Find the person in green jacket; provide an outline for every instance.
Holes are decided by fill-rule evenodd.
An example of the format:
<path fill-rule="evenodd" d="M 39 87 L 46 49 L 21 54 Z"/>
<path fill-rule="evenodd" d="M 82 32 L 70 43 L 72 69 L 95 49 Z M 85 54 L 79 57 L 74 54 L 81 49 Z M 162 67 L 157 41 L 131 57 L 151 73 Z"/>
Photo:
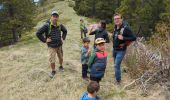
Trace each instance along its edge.
<path fill-rule="evenodd" d="M 83 34 L 85 39 L 86 36 L 86 33 L 88 33 L 88 31 L 85 24 L 83 19 L 81 17 L 80 22 L 80 29 L 81 35 L 81 39 L 83 39 Z"/>

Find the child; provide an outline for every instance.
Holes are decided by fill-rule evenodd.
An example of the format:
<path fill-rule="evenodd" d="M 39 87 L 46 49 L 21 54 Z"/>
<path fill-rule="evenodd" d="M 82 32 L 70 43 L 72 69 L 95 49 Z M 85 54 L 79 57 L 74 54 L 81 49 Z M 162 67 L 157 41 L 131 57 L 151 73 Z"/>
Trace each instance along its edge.
<path fill-rule="evenodd" d="M 88 80 L 87 74 L 88 68 L 88 63 L 90 52 L 90 46 L 89 48 L 90 39 L 86 37 L 86 38 L 83 39 L 83 45 L 81 49 L 81 57 L 82 71 L 82 78 L 86 80 Z"/>
<path fill-rule="evenodd" d="M 83 39 L 83 34 L 85 38 L 86 37 L 86 33 L 88 33 L 88 31 L 85 24 L 83 19 L 81 17 L 80 22 L 80 29 L 81 35 L 81 39 Z"/>
<path fill-rule="evenodd" d="M 100 82 L 104 75 L 107 63 L 107 55 L 108 55 L 106 51 L 105 50 L 105 40 L 102 38 L 97 38 L 95 41 L 95 46 L 96 46 L 95 50 L 90 58 L 89 62 L 90 72 L 90 79 L 91 81 L 95 81 L 99 83 Z"/>
<path fill-rule="evenodd" d="M 100 87 L 98 83 L 94 81 L 93 81 L 91 82 L 90 82 L 87 88 L 87 92 L 84 93 L 80 99 L 81 100 L 99 100 L 101 99 L 97 96 L 97 92 L 98 92 Z"/>

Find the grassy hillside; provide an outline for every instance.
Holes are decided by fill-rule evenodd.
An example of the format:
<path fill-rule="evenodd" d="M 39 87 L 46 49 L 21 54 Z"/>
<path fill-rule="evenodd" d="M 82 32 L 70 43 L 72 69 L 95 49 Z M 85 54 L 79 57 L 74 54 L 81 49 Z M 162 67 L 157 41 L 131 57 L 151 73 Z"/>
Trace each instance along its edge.
<path fill-rule="evenodd" d="M 68 2 L 64 1 L 60 1 L 56 3 L 54 2 L 52 7 L 47 9 L 46 14 L 48 15 L 53 10 L 57 10 L 60 12 L 62 12 L 60 17 L 63 24 L 68 28 L 68 32 L 67 39 L 63 45 L 64 53 L 64 62 L 65 72 L 59 72 L 57 68 L 57 73 L 56 78 L 50 79 L 47 73 L 51 71 L 48 62 L 48 50 L 46 45 L 42 43 L 36 38 L 35 33 L 38 27 L 42 25 L 44 20 L 48 19 L 48 16 L 43 17 L 42 16 L 43 20 L 38 23 L 34 30 L 29 31 L 18 44 L 6 47 L 0 49 L 0 91 L 1 89 L 0 96 L 0 100 L 65 100 L 78 100 L 82 94 L 82 93 L 86 91 L 86 87 L 88 83 L 81 79 L 81 74 L 80 53 L 80 49 L 81 45 L 79 27 L 79 22 L 80 16 L 77 15 L 73 9 L 68 6 Z M 114 71 L 112 62 L 111 51 L 112 46 L 110 44 L 110 49 L 107 50 L 110 52 L 108 59 L 108 64 L 105 76 L 101 83 L 101 88 L 99 92 L 99 96 L 100 96 L 105 100 L 163 100 L 161 95 L 162 95 L 161 91 L 154 92 L 151 96 L 143 97 L 140 90 L 135 88 L 130 90 L 123 90 L 122 88 L 127 84 L 132 81 L 129 77 L 127 73 L 123 73 L 123 84 L 119 85 L 114 84 Z M 93 37 L 91 37 L 91 38 L 93 42 Z M 56 64 L 58 68 L 58 66 L 60 65 Z"/>

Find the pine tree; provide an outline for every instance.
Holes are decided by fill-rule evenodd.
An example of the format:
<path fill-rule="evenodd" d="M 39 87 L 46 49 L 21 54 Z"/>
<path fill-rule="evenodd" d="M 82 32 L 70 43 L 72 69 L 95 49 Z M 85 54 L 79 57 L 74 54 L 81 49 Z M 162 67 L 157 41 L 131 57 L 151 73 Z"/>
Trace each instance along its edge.
<path fill-rule="evenodd" d="M 152 34 L 152 33 L 154 30 L 156 24 L 159 20 L 160 19 L 159 15 L 163 10 L 164 9 L 163 5 L 163 1 L 161 0 L 124 0 L 121 2 L 121 6 L 117 9 L 117 13 L 118 12 L 122 13 L 125 19 L 128 20 L 128 21 L 136 33 L 138 30 L 140 26 L 141 28 L 141 30 L 142 36 L 146 37 L 150 37 Z"/>
<path fill-rule="evenodd" d="M 35 9 L 36 9 L 34 4 L 33 4 L 32 0 L 2 0 L 1 3 L 3 6 L 3 10 L 1 10 L 0 14 L 1 22 L 0 29 L 1 27 L 0 33 L 3 35 L 0 35 L 2 39 L 4 37 L 9 37 L 5 39 L 8 39 L 11 35 L 12 33 L 13 42 L 17 42 L 18 40 L 18 38 L 21 33 L 22 32 L 30 29 L 34 25 L 33 22 L 33 17 Z M 7 34 L 8 32 L 8 36 L 6 36 Z"/>

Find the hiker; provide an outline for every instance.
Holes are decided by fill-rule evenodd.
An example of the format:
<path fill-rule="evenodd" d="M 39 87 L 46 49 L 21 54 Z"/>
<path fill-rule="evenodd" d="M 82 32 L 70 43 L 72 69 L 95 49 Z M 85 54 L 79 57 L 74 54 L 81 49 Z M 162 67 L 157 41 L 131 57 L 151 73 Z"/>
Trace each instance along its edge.
<path fill-rule="evenodd" d="M 89 34 L 90 35 L 95 35 L 95 40 L 98 38 L 102 38 L 107 42 L 105 43 L 109 43 L 110 42 L 109 38 L 108 33 L 106 30 L 106 22 L 103 20 L 101 20 L 98 25 L 98 29 L 95 29 L 94 31 L 94 27 L 91 28 Z"/>
<path fill-rule="evenodd" d="M 80 22 L 80 29 L 81 35 L 81 39 L 83 39 L 83 34 L 85 38 L 87 33 L 88 33 L 88 29 L 87 29 L 83 19 L 81 17 Z"/>
<path fill-rule="evenodd" d="M 92 82 L 91 81 L 87 87 L 87 92 L 86 92 L 81 96 L 80 100 L 101 100 L 100 97 L 97 96 L 97 92 L 99 91 L 100 87 L 100 86 L 97 82 L 93 81 Z"/>
<path fill-rule="evenodd" d="M 55 66 L 56 58 L 56 54 L 57 54 L 59 61 L 60 66 L 59 69 L 60 71 L 64 71 L 63 64 L 63 53 L 62 46 L 63 42 L 66 38 L 67 32 L 67 30 L 64 25 L 60 24 L 59 23 L 59 15 L 57 11 L 53 11 L 51 14 L 51 17 L 49 23 L 48 22 L 43 25 L 38 31 L 36 34 L 40 41 L 41 40 L 44 44 L 45 42 L 48 46 L 49 54 L 49 60 L 52 71 L 49 75 L 52 79 L 56 73 Z M 45 32 L 45 36 L 44 34 Z"/>
<path fill-rule="evenodd" d="M 136 40 L 136 37 L 131 30 L 127 25 L 123 23 L 123 19 L 121 14 L 114 14 L 114 23 L 115 25 L 113 35 L 113 54 L 114 62 L 115 74 L 116 82 L 119 83 L 121 82 L 121 63 L 126 53 L 127 46 L 131 43 L 131 42 Z"/>
<path fill-rule="evenodd" d="M 88 81 L 88 75 L 87 77 L 88 67 L 88 62 L 90 54 L 90 49 L 89 45 L 90 43 L 90 39 L 86 37 L 86 38 L 83 39 L 83 45 L 81 49 L 81 57 L 82 71 L 82 77 L 83 79 Z"/>
<path fill-rule="evenodd" d="M 90 79 L 91 81 L 95 81 L 99 83 L 104 76 L 105 71 L 107 63 L 107 55 L 108 55 L 106 51 L 105 50 L 105 40 L 102 38 L 98 38 L 95 40 L 95 44 L 96 48 L 94 52 L 92 54 L 89 60 L 90 75 Z"/>

